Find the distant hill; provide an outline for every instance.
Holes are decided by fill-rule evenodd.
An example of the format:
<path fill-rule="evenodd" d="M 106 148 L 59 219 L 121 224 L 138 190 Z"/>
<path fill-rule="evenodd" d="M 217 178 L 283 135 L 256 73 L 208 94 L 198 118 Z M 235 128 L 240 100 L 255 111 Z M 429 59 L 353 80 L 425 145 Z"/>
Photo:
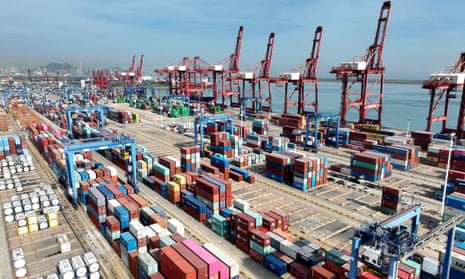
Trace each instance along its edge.
<path fill-rule="evenodd" d="M 33 69 L 33 71 L 47 69 L 45 70 L 49 73 L 64 72 L 70 73 L 74 73 L 77 71 L 77 67 L 73 66 L 68 63 L 49 63 L 47 64 L 42 66 L 36 67 L 38 68 Z"/>

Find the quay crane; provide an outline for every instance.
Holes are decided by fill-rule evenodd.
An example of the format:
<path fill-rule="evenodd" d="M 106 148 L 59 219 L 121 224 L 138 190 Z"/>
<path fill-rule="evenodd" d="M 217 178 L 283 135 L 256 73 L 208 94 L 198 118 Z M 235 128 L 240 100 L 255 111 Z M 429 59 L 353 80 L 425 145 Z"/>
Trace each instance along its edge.
<path fill-rule="evenodd" d="M 306 108 L 313 108 L 314 112 L 318 113 L 318 82 L 317 71 L 319 59 L 321 42 L 323 31 L 323 27 L 319 26 L 315 29 L 313 41 L 310 57 L 306 59 L 305 63 L 286 72 L 280 74 L 278 78 L 272 79 L 272 82 L 278 84 L 284 84 L 284 91 L 285 95 L 284 102 L 284 113 L 287 113 L 289 108 L 293 107 L 297 107 L 297 114 L 306 114 Z M 289 85 L 294 85 L 294 89 L 289 93 Z M 310 88 L 306 90 L 305 85 L 310 83 Z M 307 100 L 313 95 L 313 101 L 309 102 Z"/>
<path fill-rule="evenodd" d="M 383 97 L 384 93 L 384 80 L 385 68 L 382 61 L 382 57 L 389 19 L 390 18 L 391 4 L 390 0 L 383 3 L 379 16 L 376 34 L 375 35 L 374 43 L 368 48 L 363 56 L 354 58 L 353 61 L 343 62 L 338 66 L 332 68 L 329 72 L 335 74 L 338 79 L 342 80 L 342 88 L 340 114 L 342 123 L 347 123 L 347 111 L 351 108 L 358 109 L 359 113 L 358 124 L 377 124 L 381 125 Z M 368 119 L 368 113 L 372 111 L 377 114 L 377 118 L 372 119 Z M 357 89 L 353 89 L 354 85 Z"/>
<path fill-rule="evenodd" d="M 261 98 L 264 102 L 269 104 L 266 106 L 262 106 L 262 110 L 271 112 L 272 106 L 271 81 L 270 72 L 272 60 L 272 56 L 274 47 L 275 33 L 271 32 L 269 36 L 266 50 L 265 57 L 253 70 L 249 70 L 242 72 L 238 72 L 236 77 L 238 81 L 242 81 L 242 93 L 240 99 L 249 97 L 254 98 Z M 266 83 L 268 90 L 268 96 L 264 98 L 263 94 L 265 83 Z M 241 103 L 239 99 L 238 101 L 230 104 L 233 106 L 239 107 Z M 245 88 L 246 90 L 246 82 L 250 85 L 249 91 L 246 95 Z"/>
<path fill-rule="evenodd" d="M 447 124 L 450 99 L 456 98 L 455 92 L 460 90 L 465 91 L 464 81 L 465 79 L 465 52 L 462 52 L 453 65 L 445 68 L 442 72 L 431 74 L 428 80 L 423 83 L 422 88 L 429 90 L 430 96 L 429 109 L 427 119 L 427 124 L 426 131 L 430 131 L 434 122 L 442 122 L 441 133 L 448 133 L 455 132 L 458 139 L 465 138 L 464 126 L 465 122 L 465 95 L 462 91 L 461 104 L 459 110 L 459 115 L 456 129 L 447 128 Z M 443 99 L 444 99 L 444 111 L 442 115 L 434 116 L 436 113 Z"/>
<path fill-rule="evenodd" d="M 236 41 L 235 51 L 228 58 L 224 60 L 208 66 L 209 70 L 212 72 L 213 94 L 214 101 L 218 103 L 218 96 L 221 96 L 221 102 L 222 106 L 225 106 L 225 101 L 227 96 L 229 96 L 230 104 L 232 103 L 232 95 L 238 96 L 240 93 L 240 84 L 235 76 L 239 71 L 240 56 L 242 45 L 243 34 L 244 30 L 243 26 L 240 25 Z"/>
<path fill-rule="evenodd" d="M 446 232 L 448 233 L 448 237 L 443 267 L 443 271 L 441 279 L 447 279 L 449 271 L 451 254 L 454 238 L 455 226 L 461 222 L 463 217 L 461 215 L 453 217 L 441 224 L 428 233 L 422 236 L 418 236 L 418 227 L 420 219 L 421 205 L 415 205 L 396 214 L 381 222 L 363 223 L 355 236 L 352 237 L 352 246 L 349 279 L 357 279 L 357 264 L 359 257 L 360 245 L 364 245 L 365 250 L 362 254 L 361 258 L 367 265 L 384 274 L 388 273 L 388 278 L 393 279 L 397 279 L 397 267 L 398 263 L 401 259 L 410 257 L 415 251 L 420 248 L 432 239 Z M 403 223 L 411 221 L 410 228 Z"/>

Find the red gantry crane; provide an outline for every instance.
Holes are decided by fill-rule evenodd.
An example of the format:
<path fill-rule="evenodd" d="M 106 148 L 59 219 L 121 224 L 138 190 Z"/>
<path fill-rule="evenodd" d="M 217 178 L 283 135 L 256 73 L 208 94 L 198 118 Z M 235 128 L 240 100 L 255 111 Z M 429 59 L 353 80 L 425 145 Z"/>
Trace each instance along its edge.
<path fill-rule="evenodd" d="M 284 113 L 288 113 L 288 109 L 296 106 L 298 114 L 305 114 L 305 108 L 313 108 L 314 112 L 318 113 L 318 83 L 317 70 L 319 59 L 321 39 L 322 39 L 323 29 L 320 25 L 315 29 L 313 41 L 310 57 L 306 60 L 304 64 L 294 68 L 287 72 L 281 73 L 279 77 L 271 80 L 277 84 L 284 84 L 285 88 Z M 311 103 L 307 101 L 311 96 L 313 92 L 314 99 Z M 289 93 L 289 84 L 294 85 L 294 89 Z M 305 83 L 309 83 L 311 87 L 307 90 L 305 87 Z"/>
<path fill-rule="evenodd" d="M 354 60 L 349 62 L 344 62 L 337 66 L 332 68 L 330 72 L 336 74 L 337 78 L 342 80 L 342 90 L 340 114 L 342 124 L 347 122 L 347 111 L 351 108 L 356 108 L 359 112 L 358 124 L 377 124 L 381 125 L 383 96 L 384 92 L 384 79 L 385 69 L 382 61 L 382 57 L 387 30 L 391 8 L 391 2 L 387 1 L 383 3 L 379 16 L 374 42 L 366 51 L 363 56 L 354 58 Z M 373 112 L 378 115 L 373 119 L 367 119 L 368 113 Z"/>
<path fill-rule="evenodd" d="M 271 32 L 269 36 L 266 50 L 265 57 L 254 69 L 242 72 L 238 72 L 236 78 L 237 80 L 242 81 L 242 91 L 241 98 L 238 102 L 239 106 L 241 101 L 246 99 L 260 99 L 262 103 L 266 103 L 269 105 L 262 105 L 261 107 L 263 111 L 272 111 L 272 105 L 271 82 L 270 72 L 272 60 L 272 56 L 274 47 L 275 33 Z M 268 89 L 268 96 L 264 99 L 263 94 L 265 83 Z M 247 82 L 250 86 L 246 94 L 246 84 Z"/>
<path fill-rule="evenodd" d="M 424 82 L 422 87 L 429 90 L 430 96 L 429 111 L 428 111 L 426 131 L 430 131 L 434 122 L 442 121 L 441 133 L 448 133 L 455 132 L 458 138 L 461 139 L 465 137 L 464 131 L 465 117 L 465 88 L 464 84 L 465 76 L 465 52 L 462 52 L 453 65 L 445 68 L 442 72 L 431 74 L 429 79 Z M 456 129 L 447 128 L 447 123 L 450 99 L 456 98 L 456 91 L 462 89 L 462 94 L 458 118 Z M 442 100 L 444 100 L 444 111 L 442 115 L 434 116 L 440 105 Z"/>
<path fill-rule="evenodd" d="M 221 105 L 225 107 L 225 101 L 227 96 L 229 96 L 231 106 L 233 102 L 232 99 L 232 95 L 239 96 L 240 94 L 240 85 L 239 80 L 235 77 L 239 70 L 240 56 L 242 45 L 243 34 L 244 30 L 243 26 L 240 25 L 236 41 L 236 45 L 234 53 L 224 60 L 208 66 L 209 69 L 212 73 L 213 92 L 213 96 L 215 103 L 219 102 L 218 96 L 221 96 Z"/>

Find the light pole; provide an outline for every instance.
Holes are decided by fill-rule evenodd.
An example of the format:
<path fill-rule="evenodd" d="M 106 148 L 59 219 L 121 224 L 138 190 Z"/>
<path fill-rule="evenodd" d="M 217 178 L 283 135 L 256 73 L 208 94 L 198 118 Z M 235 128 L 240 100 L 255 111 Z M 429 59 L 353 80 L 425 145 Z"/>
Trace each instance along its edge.
<path fill-rule="evenodd" d="M 442 196 L 441 210 L 440 213 L 441 218 L 443 218 L 443 216 L 445 204 L 446 193 L 447 187 L 448 176 L 450 163 L 451 155 L 453 140 L 455 136 L 455 133 L 451 133 L 450 136 L 450 142 L 446 170 L 444 182 L 444 186 Z"/>
<path fill-rule="evenodd" d="M 410 138 L 410 119 L 407 119 L 407 138 Z"/>

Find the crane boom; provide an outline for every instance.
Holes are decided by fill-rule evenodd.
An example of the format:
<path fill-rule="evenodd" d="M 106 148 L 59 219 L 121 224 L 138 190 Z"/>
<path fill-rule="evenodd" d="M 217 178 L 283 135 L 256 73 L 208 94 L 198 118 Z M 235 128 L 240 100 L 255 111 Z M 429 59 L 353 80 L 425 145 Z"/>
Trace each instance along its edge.
<path fill-rule="evenodd" d="M 229 71 L 231 71 L 235 72 L 239 71 L 240 53 L 241 53 L 243 34 L 243 30 L 244 30 L 243 26 L 240 26 L 236 42 L 235 52 L 230 56 L 229 65 Z"/>

